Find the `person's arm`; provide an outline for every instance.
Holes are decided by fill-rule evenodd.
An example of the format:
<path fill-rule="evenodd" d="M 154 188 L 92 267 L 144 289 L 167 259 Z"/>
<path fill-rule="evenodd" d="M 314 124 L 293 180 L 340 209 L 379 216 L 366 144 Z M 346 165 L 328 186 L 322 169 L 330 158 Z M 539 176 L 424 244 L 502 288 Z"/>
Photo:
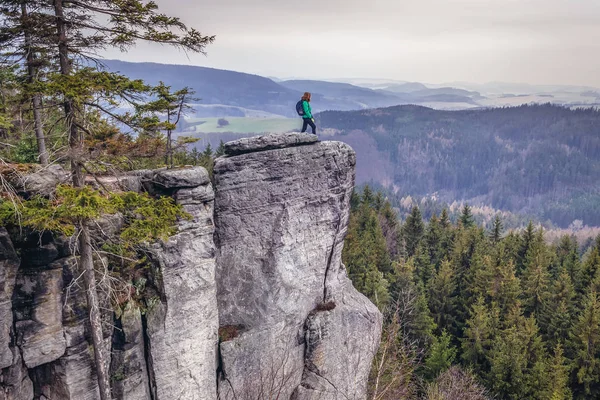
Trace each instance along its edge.
<path fill-rule="evenodd" d="M 313 118 L 311 113 L 311 109 L 309 104 L 308 101 L 303 101 L 303 104 L 304 116 L 311 119 Z"/>

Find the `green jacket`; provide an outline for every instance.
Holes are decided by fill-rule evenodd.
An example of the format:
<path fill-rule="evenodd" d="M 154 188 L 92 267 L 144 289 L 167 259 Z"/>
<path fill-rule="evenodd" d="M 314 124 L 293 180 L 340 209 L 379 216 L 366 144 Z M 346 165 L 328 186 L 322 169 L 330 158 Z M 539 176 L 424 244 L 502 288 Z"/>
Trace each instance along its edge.
<path fill-rule="evenodd" d="M 313 117 L 311 111 L 311 107 L 308 101 L 304 100 L 303 100 L 302 104 L 304 113 L 303 118 L 305 118 L 312 119 Z"/>

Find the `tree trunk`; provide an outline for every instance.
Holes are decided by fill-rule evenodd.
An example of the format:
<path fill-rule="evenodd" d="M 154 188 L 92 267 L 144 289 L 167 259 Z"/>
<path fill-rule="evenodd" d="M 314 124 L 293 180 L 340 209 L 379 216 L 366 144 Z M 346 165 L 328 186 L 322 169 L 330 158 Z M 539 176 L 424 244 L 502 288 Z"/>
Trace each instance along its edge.
<path fill-rule="evenodd" d="M 45 138 L 43 130 L 42 120 L 40 111 L 41 107 L 41 96 L 37 93 L 33 95 L 32 103 L 33 105 L 34 127 L 38 148 L 39 161 L 43 166 L 47 166 L 49 162 L 49 158 L 46 148 Z M 26 58 L 28 77 L 28 83 L 33 84 L 36 79 L 36 72 L 35 59 L 32 48 L 32 41 L 30 31 L 29 32 L 30 26 L 27 20 L 27 7 L 25 3 L 21 4 L 22 16 L 22 22 L 25 27 L 24 34 L 26 54 Z"/>
<path fill-rule="evenodd" d="M 111 400 L 111 395 L 109 377 L 107 369 L 107 359 L 104 354 L 102 326 L 98 301 L 92 253 L 92 247 L 88 227 L 85 220 L 78 223 L 79 235 L 78 241 L 79 247 L 79 267 L 84 273 L 84 280 L 94 351 L 96 371 L 101 400 Z M 72 179 L 74 187 L 83 187 L 85 178 L 82 159 L 83 151 L 83 139 L 77 125 L 75 105 L 72 99 L 64 98 L 64 110 L 69 130 L 69 142 Z M 54 6 L 57 28 L 60 70 L 62 75 L 70 75 L 71 71 L 67 41 L 67 32 L 63 7 L 63 0 L 54 0 Z"/>
<path fill-rule="evenodd" d="M 98 379 L 98 383 L 101 400 L 111 400 L 111 390 L 109 381 L 108 364 L 108 359 L 105 353 L 105 349 L 103 337 L 101 314 L 100 312 L 93 261 L 92 248 L 88 226 L 82 220 L 79 227 L 80 231 L 78 241 L 80 254 L 79 261 L 80 268 L 84 271 L 83 275 L 91 329 L 92 341 L 94 349 L 96 371 Z"/>

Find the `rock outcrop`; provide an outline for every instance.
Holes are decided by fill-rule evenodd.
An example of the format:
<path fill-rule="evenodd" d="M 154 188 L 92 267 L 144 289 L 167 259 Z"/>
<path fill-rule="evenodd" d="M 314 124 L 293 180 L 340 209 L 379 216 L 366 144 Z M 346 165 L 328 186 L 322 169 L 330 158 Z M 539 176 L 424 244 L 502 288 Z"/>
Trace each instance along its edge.
<path fill-rule="evenodd" d="M 217 160 L 214 170 L 217 191 L 215 200 L 219 318 L 222 331 L 235 329 L 237 336 L 222 342 L 220 349 L 222 375 L 219 388 L 221 398 L 283 398 L 310 399 L 364 398 L 370 362 L 379 340 L 381 317 L 376 307 L 354 289 L 348 280 L 341 262 L 341 253 L 349 216 L 349 202 L 354 183 L 355 156 L 352 149 L 339 142 L 315 142 L 315 135 L 295 134 L 287 136 L 276 135 L 242 140 L 225 146 L 227 156 Z M 357 382 L 347 386 L 348 375 Z M 329 311 L 318 310 L 324 305 L 328 305 Z"/>
<path fill-rule="evenodd" d="M 150 376 L 154 379 L 151 384 L 155 399 L 166 400 L 188 399 L 195 400 L 216 398 L 216 374 L 218 315 L 216 299 L 213 205 L 214 194 L 207 172 L 203 167 L 179 171 L 162 171 L 152 176 L 152 181 L 163 188 L 175 191 L 173 195 L 177 201 L 193 219 L 179 222 L 179 232 L 165 243 L 157 244 L 153 249 L 158 270 L 154 275 L 160 278 L 154 283 L 159 289 L 159 299 L 147 313 L 147 328 Z"/>
<path fill-rule="evenodd" d="M 167 170 L 139 171 L 104 184 L 174 198 L 191 217 L 178 222 L 178 233 L 146 250 L 150 268 L 134 284 L 136 290 L 143 287 L 144 298 L 122 304 L 114 314 L 108 296 L 101 294 L 106 352 L 111 354 L 110 367 L 112 392 L 115 399 L 139 400 L 316 399 L 365 399 L 367 377 L 381 331 L 381 316 L 376 307 L 352 287 L 340 258 L 349 216 L 349 202 L 354 182 L 355 155 L 352 149 L 339 142 L 318 142 L 316 136 L 298 133 L 247 138 L 225 144 L 226 155 L 215 162 L 214 189 L 207 171 L 201 167 Z M 0 227 L 0 400 L 95 400 L 99 398 L 86 307 L 72 239 L 46 232 L 42 234 Z M 23 196 L 46 195 L 69 175 L 57 166 L 19 180 Z M 117 235 L 125 220 L 121 214 L 103 216 L 90 229 L 96 246 Z M 102 271 L 107 260 L 97 266 Z"/>

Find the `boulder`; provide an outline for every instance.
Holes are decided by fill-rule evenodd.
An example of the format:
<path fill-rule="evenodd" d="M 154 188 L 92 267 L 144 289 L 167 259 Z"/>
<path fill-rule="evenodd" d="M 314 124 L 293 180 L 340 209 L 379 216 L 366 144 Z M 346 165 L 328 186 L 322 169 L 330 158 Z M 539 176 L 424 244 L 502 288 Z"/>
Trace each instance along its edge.
<path fill-rule="evenodd" d="M 158 170 L 152 175 L 150 179 L 153 184 L 163 189 L 172 189 L 193 188 L 210 183 L 210 178 L 206 169 L 202 167 L 195 167 L 191 168 L 186 168 L 166 169 Z"/>
<path fill-rule="evenodd" d="M 71 177 L 69 173 L 63 169 L 63 167 L 57 164 L 53 164 L 33 173 L 19 176 L 12 182 L 19 193 L 27 197 L 38 195 L 47 196 L 53 193 L 59 184 L 68 183 Z"/>

